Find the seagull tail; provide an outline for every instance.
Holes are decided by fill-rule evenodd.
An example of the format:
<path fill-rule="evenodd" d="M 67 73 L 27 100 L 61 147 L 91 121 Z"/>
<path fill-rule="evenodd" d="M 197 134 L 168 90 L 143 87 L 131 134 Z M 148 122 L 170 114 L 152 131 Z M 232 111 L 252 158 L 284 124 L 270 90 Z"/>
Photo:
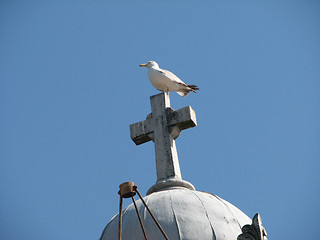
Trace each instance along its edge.
<path fill-rule="evenodd" d="M 188 85 L 186 86 L 190 88 L 192 92 L 196 93 L 195 89 L 196 90 L 199 90 L 199 87 L 195 85 Z"/>
<path fill-rule="evenodd" d="M 181 89 L 178 91 L 176 91 L 180 96 L 184 97 L 188 95 L 190 91 L 191 91 L 195 93 L 197 93 L 196 90 L 199 90 L 198 86 L 194 85 L 184 85 L 184 87 L 183 88 L 185 89 Z"/>

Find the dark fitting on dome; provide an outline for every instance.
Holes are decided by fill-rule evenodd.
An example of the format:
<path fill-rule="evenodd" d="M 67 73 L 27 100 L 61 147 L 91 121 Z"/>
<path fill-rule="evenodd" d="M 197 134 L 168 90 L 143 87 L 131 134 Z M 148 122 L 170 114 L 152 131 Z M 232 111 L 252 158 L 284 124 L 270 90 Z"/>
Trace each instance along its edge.
<path fill-rule="evenodd" d="M 120 195 L 119 212 L 119 217 L 118 240 L 122 240 L 122 208 L 123 198 L 129 198 L 131 197 L 138 217 L 141 228 L 142 229 L 145 240 L 148 240 L 146 233 L 146 231 L 138 209 L 134 197 L 136 193 L 137 193 L 140 199 L 148 211 L 154 221 L 161 232 L 163 236 L 166 240 L 169 240 L 166 234 L 155 217 L 139 192 L 137 188 L 139 188 L 132 182 L 126 182 L 119 185 L 120 191 L 117 193 Z"/>

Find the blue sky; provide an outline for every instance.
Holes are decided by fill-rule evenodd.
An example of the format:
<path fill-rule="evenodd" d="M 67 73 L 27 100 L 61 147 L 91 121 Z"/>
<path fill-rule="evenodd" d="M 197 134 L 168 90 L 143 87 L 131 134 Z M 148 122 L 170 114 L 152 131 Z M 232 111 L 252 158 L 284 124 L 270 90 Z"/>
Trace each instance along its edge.
<path fill-rule="evenodd" d="M 43 239 L 50 240 L 79 239 L 98 239 L 105 225 L 118 210 L 118 184 L 127 181 L 135 181 L 143 195 L 156 180 L 154 150 L 152 142 L 136 147 L 129 137 L 129 124 L 143 120 L 150 111 L 149 96 L 159 93 L 148 82 L 146 70 L 137 66 L 149 60 L 156 60 L 161 67 L 172 71 L 187 83 L 199 85 L 200 92 L 183 98 L 174 93 L 170 94 L 174 110 L 191 104 L 197 115 L 198 127 L 183 132 L 176 142 L 183 178 L 193 183 L 197 190 L 211 192 L 234 204 L 250 217 L 259 211 L 270 239 L 314 239 L 318 238 L 320 190 L 320 28 L 319 1 L 142 1 L 137 2 L 125 1 L 2 1 L 0 3 L 0 85 L 0 190 L 1 194 L 0 215 L 0 239 Z"/>

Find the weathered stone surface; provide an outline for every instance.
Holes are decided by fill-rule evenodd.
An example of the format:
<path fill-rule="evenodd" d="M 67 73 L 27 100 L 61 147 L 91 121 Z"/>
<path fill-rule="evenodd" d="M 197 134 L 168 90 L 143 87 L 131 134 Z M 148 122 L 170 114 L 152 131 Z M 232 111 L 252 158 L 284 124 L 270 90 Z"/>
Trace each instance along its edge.
<path fill-rule="evenodd" d="M 157 177 L 157 186 L 152 188 L 151 192 L 156 191 L 160 188 L 164 188 L 167 184 L 173 186 L 174 181 L 177 181 L 177 186 L 191 189 L 195 189 L 191 184 L 181 179 L 181 175 L 175 140 L 179 135 L 182 130 L 197 126 L 195 111 L 189 106 L 185 107 L 176 111 L 173 110 L 170 106 L 170 99 L 168 93 L 162 93 L 150 97 L 152 113 L 147 116 L 146 120 L 130 125 L 130 136 L 137 146 L 151 140 L 154 142 L 156 159 Z"/>

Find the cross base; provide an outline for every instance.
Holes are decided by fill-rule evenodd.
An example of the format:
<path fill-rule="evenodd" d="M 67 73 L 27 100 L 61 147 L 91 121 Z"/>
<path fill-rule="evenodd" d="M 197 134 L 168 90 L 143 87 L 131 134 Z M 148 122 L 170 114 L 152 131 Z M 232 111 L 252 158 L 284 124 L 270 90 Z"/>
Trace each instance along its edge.
<path fill-rule="evenodd" d="M 186 188 L 190 190 L 195 190 L 195 188 L 190 182 L 177 178 L 168 178 L 166 179 L 158 181 L 155 185 L 154 185 L 147 191 L 147 195 L 148 195 L 154 192 L 166 190 L 170 189 L 181 188 Z"/>

